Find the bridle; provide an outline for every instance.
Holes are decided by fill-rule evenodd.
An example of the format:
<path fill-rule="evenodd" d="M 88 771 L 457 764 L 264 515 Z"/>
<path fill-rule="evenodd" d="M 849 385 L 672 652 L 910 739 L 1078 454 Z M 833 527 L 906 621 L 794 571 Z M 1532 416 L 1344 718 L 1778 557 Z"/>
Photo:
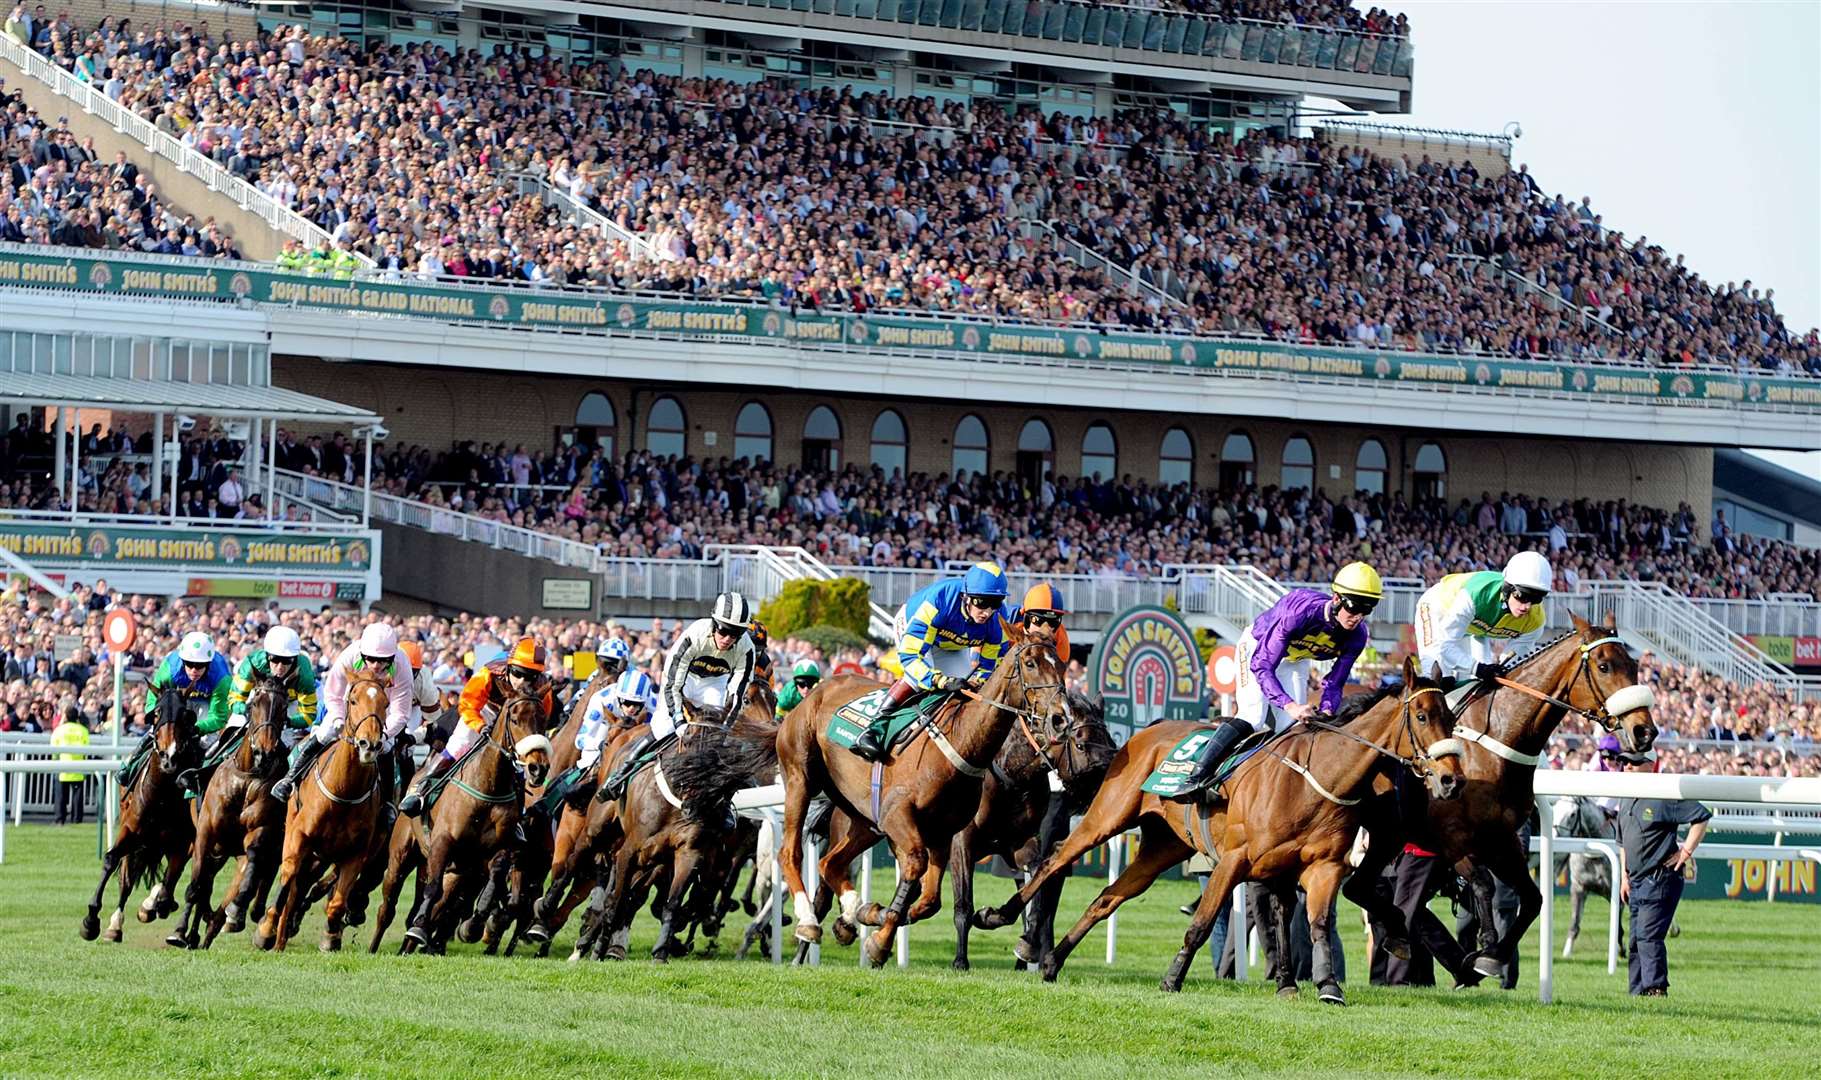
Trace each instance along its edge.
<path fill-rule="evenodd" d="M 1019 665 L 1015 662 L 1020 653 L 1027 649 L 1039 647 L 1040 643 L 1026 642 L 1015 646 L 1011 652 L 1000 664 L 1010 666 L 1026 706 L 1022 708 L 989 698 L 970 688 L 962 688 L 961 693 L 969 699 L 1012 714 L 1018 719 L 1027 739 L 1035 740 L 1028 727 L 1029 720 L 1035 720 L 1048 732 L 1052 726 L 1045 715 L 1040 714 L 1030 706 L 1032 695 L 1040 692 L 1066 689 L 1062 681 L 1044 684 L 1031 684 L 1026 682 Z"/>
<path fill-rule="evenodd" d="M 1623 687 L 1602 699 L 1593 677 L 1591 656 L 1601 648 L 1612 646 L 1624 651 L 1624 646 L 1614 633 L 1594 640 L 1577 644 L 1579 658 L 1575 672 L 1562 683 L 1564 695 L 1578 683 L 1585 682 L 1590 698 L 1600 703 L 1589 709 L 1577 708 L 1562 698 L 1504 676 L 1494 680 L 1498 686 L 1516 691 L 1547 705 L 1561 709 L 1565 716 L 1580 716 L 1623 739 L 1625 735 L 1618 717 L 1654 706 L 1654 694 L 1649 687 L 1636 683 Z M 1462 738 L 1478 743 L 1494 755 L 1517 764 L 1535 766 L 1541 762 L 1541 754 L 1521 753 L 1493 737 L 1489 731 L 1467 729 L 1459 732 Z M 1520 667 L 1540 657 L 1544 652 L 1538 651 L 1515 666 Z M 1488 728 L 1493 711 L 1488 694 Z"/>
<path fill-rule="evenodd" d="M 256 700 L 273 699 L 265 717 L 259 724 L 248 727 L 243 738 L 253 754 L 268 758 L 281 753 L 284 749 L 282 738 L 288 703 L 288 696 L 282 682 L 274 678 L 265 678 L 248 694 L 248 712 L 250 713 Z M 252 747 L 252 741 L 255 731 L 273 730 L 278 735 L 276 749 L 262 750 Z"/>
<path fill-rule="evenodd" d="M 1463 757 L 1464 747 L 1458 738 L 1449 736 L 1425 745 L 1417 738 L 1413 713 L 1415 700 L 1431 693 L 1441 698 L 1443 715 L 1448 713 L 1446 695 L 1438 686 L 1422 686 L 1413 690 L 1406 686 L 1400 696 L 1399 722 L 1414 753 L 1406 756 L 1339 725 L 1317 719 L 1304 720 L 1304 725 L 1319 731 L 1338 735 L 1370 748 L 1380 754 L 1421 775 L 1436 775 L 1435 763 L 1443 757 Z"/>

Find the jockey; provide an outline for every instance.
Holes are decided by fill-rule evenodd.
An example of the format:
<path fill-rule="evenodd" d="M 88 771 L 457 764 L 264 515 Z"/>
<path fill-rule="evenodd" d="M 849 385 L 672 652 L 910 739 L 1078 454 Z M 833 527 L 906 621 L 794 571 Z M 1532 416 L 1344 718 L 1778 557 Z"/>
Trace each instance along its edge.
<path fill-rule="evenodd" d="M 1382 598 L 1382 583 L 1377 572 L 1367 563 L 1353 562 L 1340 569 L 1327 593 L 1316 589 L 1292 589 L 1253 622 L 1241 636 L 1237 649 L 1237 717 L 1226 717 L 1198 753 L 1194 770 L 1173 799 L 1191 801 L 1209 786 L 1224 759 L 1242 739 L 1255 732 L 1281 728 L 1339 708 L 1350 670 L 1369 639 L 1365 620 Z M 1333 660 L 1333 665 L 1323 681 L 1320 706 L 1306 702 L 1312 663 Z"/>
<path fill-rule="evenodd" d="M 702 722 L 723 724 L 738 713 L 757 663 L 756 650 L 750 636 L 751 613 L 746 600 L 737 592 L 724 592 L 717 597 L 710 617 L 694 621 L 672 647 L 665 661 L 659 709 L 651 724 L 651 731 L 634 745 L 602 787 L 598 797 L 605 801 L 616 798 L 643 758 L 661 753 L 675 738 L 677 730 L 686 719 L 685 704 L 694 705 Z"/>
<path fill-rule="evenodd" d="M 997 564 L 984 562 L 972 566 L 963 577 L 942 580 L 912 595 L 894 619 L 898 642 L 895 660 L 903 674 L 890 688 L 881 716 L 898 707 L 920 692 L 982 685 L 996 667 L 1002 647 L 1003 629 L 997 616 L 1009 592 L 1005 576 Z M 851 749 L 864 760 L 875 761 L 884 756 L 884 724 L 876 722 L 863 731 Z"/>
<path fill-rule="evenodd" d="M 818 664 L 813 659 L 805 658 L 796 663 L 792 670 L 791 679 L 778 694 L 775 715 L 781 719 L 802 700 L 804 696 L 821 682 L 822 674 Z"/>
<path fill-rule="evenodd" d="M 616 727 L 632 727 L 648 722 L 656 707 L 656 688 L 646 672 L 628 669 L 615 683 L 596 692 L 587 702 L 582 722 L 575 737 L 575 743 L 580 753 L 575 767 L 584 771 L 591 769 L 596 765 L 609 733 Z"/>
<path fill-rule="evenodd" d="M 425 788 L 441 776 L 477 742 L 490 719 L 510 697 L 527 696 L 540 698 L 543 716 L 535 727 L 539 735 L 547 726 L 555 706 L 548 672 L 548 652 L 531 637 L 523 637 L 516 643 L 508 656 L 495 659 L 475 673 L 465 684 L 460 697 L 459 722 L 454 725 L 444 750 L 415 778 L 400 805 L 400 812 L 412 817 L 422 812 Z"/>
<path fill-rule="evenodd" d="M 1416 607 L 1415 629 L 1418 654 L 1424 668 L 1439 664 L 1444 676 L 1458 681 L 1494 679 L 1505 671 L 1495 652 L 1494 642 L 1504 642 L 1503 653 L 1508 656 L 1526 651 L 1539 640 L 1547 618 L 1544 602 L 1553 584 L 1553 570 L 1547 559 L 1536 551 L 1523 551 L 1513 555 L 1503 570 L 1447 575 L 1423 594 Z"/>
<path fill-rule="evenodd" d="M 1062 664 L 1066 667 L 1071 658 L 1070 645 L 1063 619 L 1068 611 L 1060 591 L 1048 583 L 1040 583 L 1028 589 L 1019 605 L 1006 607 L 1001 614 L 1001 620 L 1007 630 L 1017 624 L 1040 639 L 1051 642 Z"/>
<path fill-rule="evenodd" d="M 378 671 L 387 682 L 388 707 L 384 729 L 384 748 L 388 750 L 410 719 L 412 699 L 412 673 L 407 663 L 400 662 L 397 631 L 385 622 L 373 622 L 364 627 L 359 640 L 346 646 L 328 667 L 322 689 L 323 717 L 312 730 L 312 738 L 303 741 L 294 751 L 289 772 L 270 789 L 273 797 L 286 801 L 311 763 L 339 737 L 346 720 L 348 692 L 353 672 Z"/>
<path fill-rule="evenodd" d="M 602 638 L 597 643 L 595 650 L 597 668 L 605 674 L 610 686 L 627 670 L 631 659 L 631 651 L 627 642 L 620 638 Z"/>
<path fill-rule="evenodd" d="M 144 708 L 148 729 L 140 745 L 122 768 L 123 773 L 155 744 L 154 725 L 160 696 L 174 688 L 181 692 L 185 709 L 194 713 L 197 733 L 218 731 L 226 724 L 230 713 L 230 693 L 231 671 L 229 661 L 217 651 L 207 633 L 193 631 L 183 637 L 176 652 L 169 655 L 155 668 L 148 685 Z M 193 777 L 181 774 L 179 778 L 187 786 Z"/>
<path fill-rule="evenodd" d="M 302 642 L 297 632 L 289 626 L 274 625 L 265 634 L 261 648 L 244 658 L 234 672 L 229 697 L 231 718 L 228 727 L 244 726 L 248 695 L 257 681 L 269 677 L 279 679 L 286 690 L 288 702 L 293 708 L 288 714 L 287 728 L 307 728 L 316 716 L 318 702 L 316 673 L 312 664 L 302 651 Z"/>

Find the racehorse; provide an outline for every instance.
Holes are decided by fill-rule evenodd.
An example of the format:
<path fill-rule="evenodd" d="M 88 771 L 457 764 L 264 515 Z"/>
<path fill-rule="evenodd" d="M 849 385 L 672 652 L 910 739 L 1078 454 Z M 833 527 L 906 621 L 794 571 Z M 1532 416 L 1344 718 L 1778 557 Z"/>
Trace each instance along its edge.
<path fill-rule="evenodd" d="M 1349 699 L 1333 721 L 1306 721 L 1288 728 L 1237 767 L 1224 786 L 1225 802 L 1215 805 L 1172 802 L 1142 789 L 1148 777 L 1180 744 L 1208 726 L 1187 720 L 1153 724 L 1134 735 L 1114 757 L 1108 775 L 1076 830 L 1006 904 L 977 912 L 975 925 L 989 929 L 1007 925 L 1049 879 L 1087 851 L 1137 824 L 1143 833 L 1139 853 L 1115 881 L 1102 890 L 1068 934 L 1041 961 L 1043 978 L 1053 981 L 1070 952 L 1094 926 L 1148 887 L 1160 873 L 1198 851 L 1217 861 L 1185 935 L 1184 945 L 1161 982 L 1164 990 L 1179 991 L 1191 959 L 1209 935 L 1217 912 L 1240 881 L 1260 881 L 1277 899 L 1278 956 L 1288 957 L 1288 926 L 1298 884 L 1306 893 L 1313 949 L 1313 975 L 1323 1001 L 1345 1004 L 1328 945 L 1331 910 L 1369 795 L 1396 798 L 1399 766 L 1421 773 L 1433 799 L 1444 801 L 1460 793 L 1460 746 L 1452 737 L 1455 721 L 1437 681 L 1419 678 L 1412 659 L 1405 659 L 1403 686 Z M 1369 860 L 1358 872 L 1374 876 L 1398 847 L 1380 830 L 1371 849 L 1383 852 L 1375 868 Z M 1297 993 L 1293 967 L 1283 962 L 1277 972 L 1280 995 Z M 1392 908 L 1393 928 L 1404 925 Z"/>
<path fill-rule="evenodd" d="M 137 911 L 137 919 L 145 924 L 176 911 L 174 892 L 195 833 L 179 773 L 195 750 L 195 714 L 184 703 L 181 689 L 169 688 L 157 699 L 152 729 L 154 749 L 132 787 L 122 793 L 120 819 L 113 843 L 104 854 L 102 873 L 78 932 L 83 940 L 94 940 L 100 932 L 99 913 L 108 878 L 120 871 L 118 902 L 103 939 L 112 942 L 121 941 L 126 901 L 137 884 L 162 877 Z"/>
<path fill-rule="evenodd" d="M 343 920 L 350 894 L 370 854 L 373 836 L 383 818 L 379 791 L 383 726 L 388 705 L 387 682 L 371 667 L 356 673 L 348 686 L 345 722 L 335 744 L 320 754 L 305 783 L 298 784 L 290 799 L 277 897 L 267 910 L 253 941 L 258 948 L 284 950 L 307 908 L 309 887 L 333 864 L 337 879 L 324 910 L 327 921 L 320 947 L 324 951 L 340 950 Z"/>
<path fill-rule="evenodd" d="M 479 740 L 447 774 L 447 788 L 417 822 L 402 817 L 394 827 L 386 872 L 381 888 L 381 902 L 369 949 L 375 953 L 391 921 L 403 879 L 415 869 L 418 874 L 418 896 L 400 952 L 409 953 L 423 947 L 440 952 L 446 943 L 450 918 L 463 891 L 477 891 L 484 870 L 491 878 L 493 857 L 515 843 L 522 815 L 526 781 L 542 783 L 548 772 L 552 745 L 541 732 L 542 703 L 536 696 L 515 696 L 505 702 L 485 723 Z M 504 731 L 506 744 L 494 738 L 497 731 Z M 444 879 L 447 873 L 455 880 L 452 889 Z M 516 911 L 517 896 L 508 901 Z"/>
<path fill-rule="evenodd" d="M 685 902 L 703 876 L 717 868 L 716 857 L 739 829 L 728 825 L 733 794 L 776 772 L 772 724 L 754 725 L 742 714 L 730 730 L 688 719 L 674 744 L 629 782 L 608 832 L 618 832 L 617 842 L 608 840 L 611 861 L 603 888 L 598 890 L 574 956 L 612 956 L 623 948 L 624 934 L 646 890 L 656 885 L 663 891 L 654 908 L 661 922 L 651 956 L 660 963 L 681 952 L 676 935 L 680 920 L 692 914 Z M 694 894 L 710 906 L 719 895 L 719 879 Z"/>
<path fill-rule="evenodd" d="M 1495 976 L 1512 959 L 1516 946 L 1541 909 L 1541 893 L 1530 877 L 1528 851 L 1517 834 L 1534 804 L 1534 772 L 1550 736 L 1568 714 L 1579 714 L 1617 735 L 1624 750 L 1640 752 L 1653 745 L 1657 731 L 1650 715 L 1652 691 L 1638 683 L 1638 665 L 1618 637 L 1611 615 L 1599 629 L 1573 614 L 1573 629 L 1549 641 L 1510 666 L 1493 691 L 1477 697 L 1461 710 L 1460 738 L 1469 745 L 1464 761 L 1468 783 L 1462 799 L 1437 807 L 1418 828 L 1415 843 L 1452 861 L 1473 886 L 1473 901 L 1480 928 L 1480 948 L 1469 957 L 1478 973 Z M 1496 936 L 1490 873 L 1519 894 L 1520 910 L 1502 938 Z M 1372 890 L 1356 875 L 1346 894 L 1357 903 Z"/>
<path fill-rule="evenodd" d="M 776 737 L 786 796 L 782 865 L 795 904 L 800 958 L 821 936 L 820 920 L 837 894 L 842 906 L 836 934 L 844 935 L 858 923 L 879 927 L 863 947 L 865 959 L 875 967 L 883 964 L 897 926 L 929 917 L 939 910 L 941 880 L 954 834 L 967 825 L 980 805 L 980 785 L 1017 719 L 1056 731 L 1067 724 L 1068 708 L 1061 665 L 1051 644 L 1011 627 L 1006 652 L 980 691 L 946 701 L 922 736 L 876 766 L 827 741 L 827 726 L 833 711 L 879 686 L 858 676 L 825 680 L 786 717 Z M 821 881 L 814 906 L 806 893 L 801 873 L 802 831 L 811 799 L 825 792 L 855 826 L 820 859 Z M 884 835 L 903 874 L 889 906 L 860 909 L 849 863 Z"/>
<path fill-rule="evenodd" d="M 178 926 L 165 941 L 174 947 L 207 948 L 224 928 L 231 933 L 243 929 L 249 909 L 259 913 L 277 868 L 283 844 L 286 804 L 268 796 L 269 787 L 284 771 L 287 750 L 283 738 L 290 702 L 282 681 L 266 676 L 248 694 L 246 723 L 237 729 L 238 747 L 214 774 L 195 811 L 196 833 L 190 862 L 191 878 Z M 239 858 L 239 864 L 228 891 L 229 900 L 220 911 L 211 911 L 213 880 L 229 858 Z M 202 933 L 203 919 L 209 920 L 206 938 Z"/>

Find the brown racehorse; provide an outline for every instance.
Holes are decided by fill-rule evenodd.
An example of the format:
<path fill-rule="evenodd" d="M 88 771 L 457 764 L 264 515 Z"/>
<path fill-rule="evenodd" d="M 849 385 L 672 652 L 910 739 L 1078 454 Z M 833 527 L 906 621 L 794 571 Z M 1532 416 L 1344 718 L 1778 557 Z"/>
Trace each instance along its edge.
<path fill-rule="evenodd" d="M 185 704 L 180 689 L 166 690 L 157 701 L 152 730 L 155 748 L 132 787 L 121 795 L 120 819 L 113 843 L 104 854 L 102 873 L 79 931 L 83 940 L 94 940 L 100 932 L 99 917 L 103 893 L 110 877 L 120 870 L 118 901 L 104 937 L 115 943 L 122 939 L 126 901 L 137 884 L 157 879 L 162 865 L 163 875 L 136 914 L 141 923 L 176 911 L 174 890 L 194 835 L 194 826 L 178 774 L 195 747 L 195 715 Z"/>
<path fill-rule="evenodd" d="M 238 747 L 214 774 L 195 812 L 196 834 L 190 862 L 191 878 L 178 926 L 165 942 L 178 947 L 207 948 L 224 928 L 231 933 L 243 929 L 248 911 L 256 908 L 272 882 L 282 850 L 286 805 L 268 794 L 270 786 L 285 770 L 286 750 L 283 738 L 290 702 L 283 682 L 269 677 L 261 680 L 247 696 L 246 724 L 240 730 Z M 229 900 L 221 911 L 211 911 L 213 880 L 227 860 L 237 858 L 240 862 L 228 891 Z M 206 936 L 201 932 L 204 919 L 209 921 Z"/>
<path fill-rule="evenodd" d="M 383 819 L 379 774 L 384 722 L 388 707 L 387 682 L 371 667 L 355 674 L 348 687 L 345 722 L 335 744 L 323 751 L 305 779 L 291 795 L 276 899 L 269 907 L 253 939 L 257 947 L 284 951 L 307 906 L 307 893 L 329 866 L 335 866 L 336 882 L 325 908 L 326 925 L 320 948 L 324 951 L 339 951 L 343 921 L 349 897 L 371 851 L 373 834 Z"/>
<path fill-rule="evenodd" d="M 1278 956 L 1287 956 L 1288 921 L 1297 884 L 1306 892 L 1313 949 L 1313 974 L 1324 1001 L 1344 1003 L 1329 949 L 1330 913 L 1362 815 L 1360 804 L 1369 794 L 1391 794 L 1399 764 L 1421 770 L 1435 799 L 1453 798 L 1461 787 L 1460 746 L 1451 738 L 1455 721 L 1437 681 L 1418 679 L 1413 661 L 1406 660 L 1402 690 L 1352 698 L 1332 724 L 1292 726 L 1243 763 L 1225 783 L 1226 802 L 1214 805 L 1173 802 L 1142 790 L 1145 781 L 1185 738 L 1208 726 L 1183 720 L 1153 724 L 1134 735 L 1115 756 L 1103 786 L 1074 832 L 1017 893 L 1001 907 L 979 911 L 975 924 L 988 929 L 1006 925 L 1050 877 L 1091 849 L 1137 824 L 1143 837 L 1135 860 L 1089 906 L 1074 928 L 1041 960 L 1044 979 L 1053 981 L 1073 947 L 1124 902 L 1146 890 L 1160 873 L 1198 851 L 1216 857 L 1216 867 L 1185 934 L 1184 945 L 1162 981 L 1166 990 L 1179 990 L 1190 960 L 1210 933 L 1216 913 L 1239 881 L 1260 881 L 1278 897 Z M 1295 993 L 1294 969 L 1287 963 L 1278 966 L 1279 993 Z M 1377 842 L 1372 849 L 1391 851 L 1389 842 Z"/>
<path fill-rule="evenodd" d="M 623 946 L 625 932 L 646 891 L 655 885 L 663 891 L 655 907 L 661 924 L 651 956 L 660 963 L 679 953 L 675 931 L 688 912 L 684 903 L 702 875 L 715 869 L 717 853 L 735 838 L 726 823 L 733 794 L 776 772 L 775 747 L 770 719 L 756 729 L 742 715 L 730 731 L 687 719 L 676 742 L 662 753 L 655 764 L 638 772 L 628 785 L 608 834 L 618 831 L 618 841 L 608 840 L 611 862 L 603 889 L 599 890 L 573 957 L 608 955 L 613 945 Z M 618 752 L 622 757 L 632 750 L 629 745 Z"/>
<path fill-rule="evenodd" d="M 1026 638 L 1019 627 L 1007 633 L 1005 654 L 978 694 L 948 702 L 925 734 L 895 753 L 881 768 L 877 809 L 872 806 L 872 764 L 827 741 L 827 724 L 835 709 L 879 686 L 858 676 L 825 680 L 786 717 L 776 737 L 786 796 L 781 860 L 796 912 L 800 956 L 821 937 L 820 918 L 837 895 L 843 907 L 836 934 L 851 935 L 856 922 L 879 926 L 862 950 L 870 965 L 883 964 L 897 926 L 930 917 L 940 908 L 941 879 L 954 833 L 965 827 L 979 806 L 981 785 L 1016 719 L 1050 730 L 1067 723 L 1068 708 L 1061 665 L 1050 643 Z M 832 844 L 820 862 L 820 886 L 813 906 L 802 882 L 802 833 L 811 800 L 823 792 L 856 824 L 840 844 Z M 850 862 L 884 835 L 903 875 L 889 906 L 860 909 L 850 873 Z"/>
<path fill-rule="evenodd" d="M 423 947 L 437 953 L 444 949 L 462 894 L 472 899 L 489 873 L 494 855 L 513 846 L 523 811 L 526 781 L 541 784 L 548 771 L 552 745 L 542 733 L 543 704 L 537 696 L 516 696 L 508 699 L 482 729 L 480 741 L 448 775 L 446 788 L 421 819 L 400 818 L 394 827 L 380 905 L 369 949 L 375 953 L 391 921 L 403 879 L 415 869 L 418 874 L 418 896 L 400 952 L 409 953 Z"/>
<path fill-rule="evenodd" d="M 1512 958 L 1517 944 L 1540 910 L 1542 895 L 1530 876 L 1528 851 L 1518 833 L 1534 806 L 1534 769 L 1552 733 L 1570 711 L 1585 716 L 1616 734 L 1627 751 L 1647 750 L 1658 734 L 1650 714 L 1651 692 L 1638 684 L 1638 666 L 1618 637 L 1611 617 L 1599 629 L 1572 615 L 1574 629 L 1518 660 L 1495 691 L 1469 702 L 1460 715 L 1461 738 L 1468 743 L 1465 765 L 1468 782 L 1464 798 L 1450 805 L 1436 807 L 1415 842 L 1453 861 L 1473 885 L 1482 948 L 1471 956 L 1480 974 L 1493 975 Z M 1492 885 L 1485 873 L 1496 876 L 1520 895 L 1519 913 L 1502 938 L 1496 938 L 1492 908 Z"/>

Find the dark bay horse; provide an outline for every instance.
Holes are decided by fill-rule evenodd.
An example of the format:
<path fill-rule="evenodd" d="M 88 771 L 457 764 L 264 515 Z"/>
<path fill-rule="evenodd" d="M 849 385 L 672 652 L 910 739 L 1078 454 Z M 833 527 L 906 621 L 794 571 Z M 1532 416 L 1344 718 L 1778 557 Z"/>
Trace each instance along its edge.
<path fill-rule="evenodd" d="M 1050 731 L 1067 723 L 1068 709 L 1062 666 L 1049 642 L 1028 638 L 1019 627 L 1011 627 L 1004 655 L 979 693 L 947 703 L 924 735 L 899 750 L 880 766 L 875 810 L 873 764 L 827 741 L 826 729 L 834 710 L 879 686 L 858 676 L 825 680 L 785 718 L 776 738 L 786 797 L 781 860 L 795 906 L 800 956 L 821 937 L 821 918 L 838 895 L 845 924 L 877 925 L 863 951 L 872 966 L 883 964 L 897 926 L 927 918 L 939 910 L 941 880 L 954 834 L 968 825 L 979 806 L 981 786 L 1015 722 L 1020 719 Z M 802 832 L 811 799 L 825 793 L 854 825 L 841 844 L 831 844 L 820 862 L 820 883 L 814 905 L 804 888 L 802 873 Z M 851 861 L 883 836 L 889 840 L 902 877 L 889 905 L 860 908 L 850 872 Z"/>
<path fill-rule="evenodd" d="M 193 764 L 196 747 L 195 714 L 184 702 L 182 691 L 172 687 L 157 699 L 152 728 L 154 748 L 132 787 L 121 793 L 120 818 L 114 840 L 103 856 L 103 871 L 78 932 L 84 940 L 94 940 L 100 932 L 99 914 L 107 881 L 119 870 L 120 876 L 117 906 L 103 938 L 113 943 L 121 941 L 126 903 L 137 884 L 158 881 L 136 914 L 142 924 L 173 913 L 177 906 L 174 893 L 196 831 L 179 776 L 186 763 Z"/>
<path fill-rule="evenodd" d="M 1331 908 L 1369 797 L 1393 794 L 1399 767 L 1411 767 L 1423 774 L 1433 797 L 1442 801 L 1459 794 L 1461 749 L 1452 736 L 1455 721 L 1437 681 L 1417 678 L 1414 662 L 1406 659 L 1401 689 L 1352 698 L 1333 722 L 1295 724 L 1242 764 L 1224 784 L 1225 801 L 1211 805 L 1169 801 L 1141 789 L 1148 776 L 1183 740 L 1208 725 L 1183 720 L 1153 724 L 1134 735 L 1114 757 L 1106 779 L 1078 827 L 1018 892 L 998 908 L 980 910 L 975 924 L 987 929 L 1007 925 L 1052 876 L 1089 850 L 1137 824 L 1142 832 L 1141 847 L 1130 865 L 1098 895 L 1072 929 L 1041 961 L 1043 978 L 1053 981 L 1074 946 L 1129 898 L 1141 894 L 1165 870 L 1199 851 L 1217 862 L 1185 935 L 1184 944 L 1162 981 L 1164 990 L 1179 990 L 1190 962 L 1211 931 L 1216 914 L 1239 881 L 1262 882 L 1277 899 L 1278 956 L 1288 957 L 1288 924 L 1297 885 L 1306 892 L 1314 954 L 1313 973 L 1323 1001 L 1344 1003 L 1327 942 Z M 1279 993 L 1296 993 L 1294 971 L 1287 962 L 1278 966 Z M 1398 845 L 1373 843 L 1382 864 Z M 1370 861 L 1359 873 L 1373 873 Z"/>
<path fill-rule="evenodd" d="M 449 772 L 444 791 L 420 819 L 400 818 L 394 827 L 380 905 L 368 951 L 376 952 L 392 919 L 404 878 L 416 870 L 418 898 L 399 952 L 408 953 L 423 948 L 439 953 L 445 946 L 462 896 L 472 898 L 495 871 L 493 857 L 514 846 L 523 811 L 527 780 L 540 784 L 548 773 L 552 745 L 543 733 L 541 698 L 521 695 L 508 699 L 482 729 L 480 742 Z"/>
<path fill-rule="evenodd" d="M 349 684 L 345 724 L 335 744 L 322 752 L 303 783 L 299 783 L 291 796 L 276 898 L 266 912 L 253 940 L 259 948 L 284 950 L 308 905 L 307 893 L 329 867 L 335 867 L 336 879 L 324 911 L 327 921 L 320 947 L 324 951 L 339 951 L 343 921 L 349 897 L 371 851 L 373 835 L 383 821 L 379 774 L 384 722 L 388 706 L 387 683 L 373 668 L 356 673 Z"/>
<path fill-rule="evenodd" d="M 1468 747 L 1465 759 L 1467 786 L 1462 799 L 1435 809 L 1413 840 L 1450 861 L 1472 883 L 1482 945 L 1472 956 L 1476 972 L 1492 976 L 1514 957 L 1515 947 L 1540 911 L 1542 896 L 1529 871 L 1529 854 L 1518 833 L 1534 806 L 1534 774 L 1550 736 L 1569 713 L 1580 714 L 1616 734 L 1626 751 L 1646 751 L 1658 734 L 1649 711 L 1654 701 L 1650 688 L 1639 685 L 1637 664 L 1619 638 L 1611 616 L 1598 628 L 1572 615 L 1574 629 L 1550 641 L 1514 663 L 1495 691 L 1479 696 L 1462 709 L 1459 734 Z M 1518 893 L 1519 913 L 1502 938 L 1496 938 L 1490 873 Z"/>
<path fill-rule="evenodd" d="M 239 745 L 215 772 L 195 811 L 196 833 L 190 862 L 191 878 L 178 926 L 165 942 L 176 947 L 207 948 L 224 928 L 232 933 L 243 929 L 249 909 L 258 911 L 273 880 L 282 851 L 286 805 L 268 794 L 269 788 L 285 771 L 287 751 L 283 738 L 289 707 L 289 697 L 281 680 L 266 677 L 248 693 L 246 723 L 239 731 Z M 228 892 L 229 900 L 220 911 L 211 911 L 214 878 L 229 859 L 240 860 Z M 201 929 L 205 919 L 209 922 L 206 937 Z"/>

